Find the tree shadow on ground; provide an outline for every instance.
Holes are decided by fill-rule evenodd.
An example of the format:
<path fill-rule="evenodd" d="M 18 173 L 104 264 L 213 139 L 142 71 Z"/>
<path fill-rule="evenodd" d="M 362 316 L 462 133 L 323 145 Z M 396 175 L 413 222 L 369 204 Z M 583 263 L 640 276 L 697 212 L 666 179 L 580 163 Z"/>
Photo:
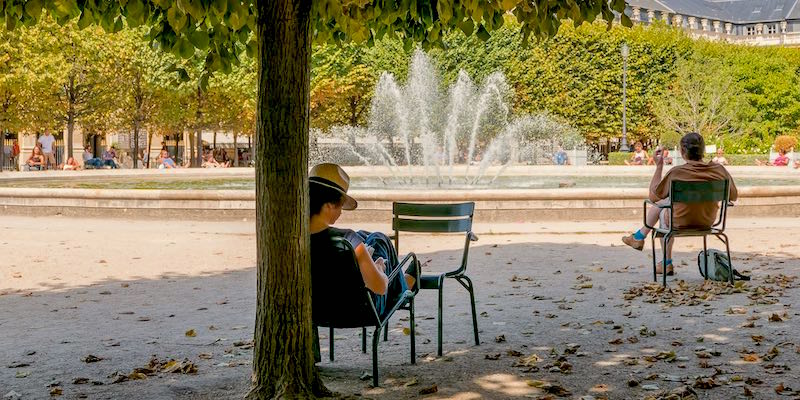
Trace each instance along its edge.
<path fill-rule="evenodd" d="M 694 384 L 696 376 L 711 378 L 718 387 L 705 390 L 711 398 L 733 398 L 750 389 L 758 399 L 774 397 L 776 385 L 800 381 L 797 370 L 783 368 L 799 364 L 798 313 L 788 305 L 798 303 L 797 281 L 784 287 L 772 281 L 776 275 L 797 276 L 800 270 L 796 254 L 789 252 L 735 252 L 735 267 L 751 272 L 754 278 L 741 293 L 719 294 L 691 305 L 680 300 L 705 290 L 694 263 L 696 251 L 676 252 L 678 276 L 671 278 L 672 300 L 662 303 L 647 284 L 652 278 L 648 255 L 601 243 L 511 243 L 513 236 L 486 236 L 472 248 L 468 272 L 475 282 L 482 346 L 473 346 L 468 295 L 456 282 L 448 281 L 445 290 L 444 357 L 436 357 L 436 292 L 424 290 L 417 299 L 417 365 L 409 364 L 406 313 L 397 313 L 390 325 L 389 341 L 380 343 L 381 388 L 372 388 L 369 381 L 358 380 L 363 372 L 371 372 L 371 356 L 361 353 L 360 330 L 336 330 L 336 362 L 328 362 L 327 330 L 321 330 L 322 356 L 320 367 L 328 387 L 343 394 L 367 398 L 400 399 L 420 397 L 420 391 L 438 389 L 428 399 L 522 398 L 543 396 L 563 388 L 575 396 L 636 398 Z M 85 287 L 52 286 L 50 290 L 0 295 L 0 350 L 5 364 L 30 364 L 15 368 L 0 367 L 4 393 L 14 389 L 26 398 L 47 397 L 50 383 L 59 382 L 67 399 L 85 395 L 91 398 L 240 398 L 248 389 L 252 355 L 247 342 L 252 339 L 255 298 L 255 271 L 251 268 L 227 273 L 103 282 Z M 128 373 L 147 364 L 151 356 L 189 360 L 199 368 L 197 374 L 157 374 L 146 379 L 111 384 L 113 372 Z M 426 273 L 459 263 L 461 250 L 423 252 Z M 104 360 L 91 363 L 80 361 L 90 353 Z M 72 384 L 80 377 L 103 384 Z M 770 292 L 751 298 L 759 286 Z M 773 346 L 779 354 L 767 361 Z M 769 322 L 774 313 L 783 321 Z M 687 288 L 681 289 L 678 280 L 685 280 Z M 746 357 L 751 350 L 758 360 Z"/>

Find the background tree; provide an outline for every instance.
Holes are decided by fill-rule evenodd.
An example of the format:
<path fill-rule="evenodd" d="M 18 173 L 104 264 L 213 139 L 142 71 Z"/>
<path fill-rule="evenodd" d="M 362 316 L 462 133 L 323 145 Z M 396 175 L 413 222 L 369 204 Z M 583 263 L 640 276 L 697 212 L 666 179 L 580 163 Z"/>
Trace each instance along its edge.
<path fill-rule="evenodd" d="M 85 130 L 107 130 L 110 114 L 117 101 L 117 92 L 103 82 L 112 81 L 113 71 L 110 64 L 111 56 L 108 52 L 112 47 L 109 37 L 99 32 L 96 27 L 85 30 L 75 29 L 75 21 L 61 26 L 49 17 L 43 17 L 39 24 L 23 31 L 23 41 L 28 48 L 42 57 L 27 60 L 28 67 L 34 74 L 34 78 L 31 82 L 33 96 L 28 98 L 29 108 L 28 117 L 38 129 L 45 128 L 55 129 L 53 123 L 57 120 L 66 131 L 67 158 L 72 156 L 74 130 L 77 123 L 81 122 Z"/>
<path fill-rule="evenodd" d="M 742 101 L 741 93 L 734 81 L 732 74 L 723 72 L 730 70 L 722 60 L 710 57 L 695 56 L 677 63 L 675 80 L 670 84 L 669 88 L 656 104 L 656 112 L 666 129 L 677 131 L 682 135 L 691 132 L 699 132 L 712 142 L 724 134 L 734 133 L 737 129 L 737 115 L 747 104 Z M 719 73 L 709 74 L 711 70 Z"/>

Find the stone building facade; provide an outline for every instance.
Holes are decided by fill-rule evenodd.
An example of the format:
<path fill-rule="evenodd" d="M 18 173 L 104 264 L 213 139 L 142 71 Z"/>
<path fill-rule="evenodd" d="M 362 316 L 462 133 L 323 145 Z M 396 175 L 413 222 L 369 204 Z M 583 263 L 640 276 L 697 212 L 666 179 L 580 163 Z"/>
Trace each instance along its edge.
<path fill-rule="evenodd" d="M 769 46 L 774 45 L 800 46 L 800 0 L 628 0 L 627 14 L 635 24 L 640 23 L 649 24 L 658 21 L 687 30 L 693 37 L 714 40 L 722 40 L 734 43 Z"/>

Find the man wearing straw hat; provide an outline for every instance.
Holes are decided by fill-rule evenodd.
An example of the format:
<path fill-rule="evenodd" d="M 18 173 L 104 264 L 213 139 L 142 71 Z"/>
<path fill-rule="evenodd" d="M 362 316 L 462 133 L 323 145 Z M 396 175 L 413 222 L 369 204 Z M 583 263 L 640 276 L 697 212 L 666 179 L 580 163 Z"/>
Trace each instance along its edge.
<path fill-rule="evenodd" d="M 328 264 L 329 260 L 326 256 L 333 251 L 331 237 L 344 237 L 353 245 L 361 274 L 366 287 L 374 294 L 373 298 L 377 311 L 382 314 L 387 303 L 391 305 L 398 296 L 414 286 L 417 266 L 413 263 L 405 272 L 404 279 L 399 274 L 390 283 L 387 276 L 398 266 L 397 254 L 391 241 L 385 234 L 378 232 L 373 233 L 336 228 L 331 226 L 337 221 L 343 210 L 355 210 L 358 202 L 346 193 L 349 187 L 349 176 L 338 164 L 326 163 L 314 166 L 309 174 L 311 253 L 311 266 L 312 272 L 317 269 L 337 268 Z"/>

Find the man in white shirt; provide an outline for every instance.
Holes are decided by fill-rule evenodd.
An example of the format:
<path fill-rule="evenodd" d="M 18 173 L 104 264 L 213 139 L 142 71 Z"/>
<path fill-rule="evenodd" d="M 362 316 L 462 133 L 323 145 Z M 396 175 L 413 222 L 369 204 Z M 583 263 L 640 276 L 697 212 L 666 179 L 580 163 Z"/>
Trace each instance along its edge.
<path fill-rule="evenodd" d="M 44 135 L 39 137 L 38 142 L 41 145 L 45 160 L 44 163 L 44 169 L 56 168 L 57 164 L 55 158 L 53 145 L 55 142 L 54 136 L 50 133 L 49 128 L 45 128 Z"/>

